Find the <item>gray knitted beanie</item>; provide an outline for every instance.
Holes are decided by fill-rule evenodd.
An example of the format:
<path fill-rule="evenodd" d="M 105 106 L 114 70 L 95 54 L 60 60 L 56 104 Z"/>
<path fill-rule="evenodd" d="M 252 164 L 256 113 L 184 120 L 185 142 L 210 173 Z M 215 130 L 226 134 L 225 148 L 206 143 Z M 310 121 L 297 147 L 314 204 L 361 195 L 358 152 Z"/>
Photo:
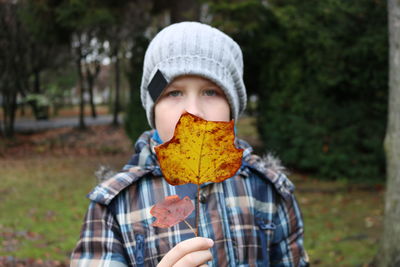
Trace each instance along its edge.
<path fill-rule="evenodd" d="M 160 31 L 151 42 L 145 54 L 141 87 L 141 100 L 146 112 L 148 121 L 151 127 L 155 129 L 154 116 L 154 104 L 163 89 L 178 76 L 185 75 L 197 75 L 209 79 L 219 86 L 224 92 L 228 100 L 231 111 L 231 117 L 236 120 L 241 112 L 245 109 L 247 99 L 245 86 L 243 80 L 243 61 L 241 49 L 235 41 L 219 30 L 208 25 L 195 22 L 180 22 L 182 23 L 173 24 Z"/>

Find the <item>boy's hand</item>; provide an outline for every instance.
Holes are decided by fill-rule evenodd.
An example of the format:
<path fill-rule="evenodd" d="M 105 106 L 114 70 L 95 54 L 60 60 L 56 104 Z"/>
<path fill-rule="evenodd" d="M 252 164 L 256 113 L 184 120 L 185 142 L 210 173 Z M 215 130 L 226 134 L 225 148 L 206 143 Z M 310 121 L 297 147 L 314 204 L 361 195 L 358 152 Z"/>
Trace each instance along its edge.
<path fill-rule="evenodd" d="M 196 237 L 180 242 L 174 247 L 166 254 L 158 265 L 158 267 L 188 267 L 207 266 L 206 262 L 212 259 L 212 255 L 209 250 L 214 244 L 213 240 L 207 238 L 201 237 Z"/>

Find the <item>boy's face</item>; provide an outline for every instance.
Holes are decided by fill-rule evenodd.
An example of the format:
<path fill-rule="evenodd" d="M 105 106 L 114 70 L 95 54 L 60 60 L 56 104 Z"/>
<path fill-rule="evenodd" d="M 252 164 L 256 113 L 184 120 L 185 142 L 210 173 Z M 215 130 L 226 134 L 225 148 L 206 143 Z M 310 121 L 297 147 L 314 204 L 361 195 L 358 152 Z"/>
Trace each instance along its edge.
<path fill-rule="evenodd" d="M 155 125 L 160 137 L 163 142 L 169 141 L 173 136 L 176 125 L 180 117 L 185 111 L 209 121 L 230 121 L 230 107 L 223 91 L 215 84 L 209 80 L 198 76 L 190 75 L 185 76 L 181 76 L 173 80 L 162 92 L 155 105 Z"/>

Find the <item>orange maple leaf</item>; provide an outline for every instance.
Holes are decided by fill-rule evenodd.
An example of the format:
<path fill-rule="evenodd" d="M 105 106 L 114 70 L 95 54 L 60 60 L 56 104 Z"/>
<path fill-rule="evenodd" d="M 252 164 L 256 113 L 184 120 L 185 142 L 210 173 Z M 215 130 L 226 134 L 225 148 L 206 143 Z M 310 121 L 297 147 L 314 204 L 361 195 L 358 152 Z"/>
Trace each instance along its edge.
<path fill-rule="evenodd" d="M 189 183 L 193 183 L 198 185 L 208 182 L 221 182 L 233 176 L 241 166 L 242 160 L 243 149 L 237 149 L 234 144 L 234 124 L 233 120 L 229 122 L 223 122 L 207 121 L 189 113 L 185 113 L 181 117 L 176 126 L 173 138 L 169 141 L 155 148 L 162 172 L 167 182 L 173 185 L 179 185 Z"/>

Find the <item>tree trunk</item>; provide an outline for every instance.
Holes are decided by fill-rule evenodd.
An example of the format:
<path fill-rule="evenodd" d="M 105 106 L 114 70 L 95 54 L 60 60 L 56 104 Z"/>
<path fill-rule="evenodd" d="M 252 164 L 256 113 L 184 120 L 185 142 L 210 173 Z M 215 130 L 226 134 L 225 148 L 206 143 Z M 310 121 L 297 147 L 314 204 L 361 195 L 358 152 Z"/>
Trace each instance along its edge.
<path fill-rule="evenodd" d="M 33 92 L 35 94 L 40 94 L 40 73 L 36 70 L 35 69 L 34 74 Z M 39 120 L 39 106 L 37 102 L 38 101 L 31 101 L 31 107 L 36 120 Z"/>
<path fill-rule="evenodd" d="M 16 103 L 16 93 L 15 91 L 11 91 L 6 94 L 3 94 L 3 114 L 4 120 L 3 124 L 4 130 L 4 136 L 8 138 L 12 138 L 14 134 L 14 130 L 15 116 L 17 106 Z"/>
<path fill-rule="evenodd" d="M 94 82 L 94 78 L 91 73 L 87 72 L 87 82 L 88 86 L 89 98 L 90 103 L 91 111 L 92 118 L 96 118 L 97 116 L 96 108 L 94 102 L 94 94 L 93 90 Z"/>
<path fill-rule="evenodd" d="M 115 97 L 114 101 L 113 120 L 112 124 L 113 126 L 117 126 L 119 125 L 118 116 L 120 109 L 119 97 L 120 91 L 120 80 L 119 55 L 118 56 L 119 52 L 117 48 L 115 55 L 116 58 L 115 63 Z"/>
<path fill-rule="evenodd" d="M 101 66 L 100 62 L 95 61 L 97 62 L 92 63 L 94 69 L 92 72 L 91 67 L 91 63 L 87 63 L 86 66 L 86 77 L 88 88 L 89 95 L 89 99 L 91 110 L 91 112 L 92 118 L 96 118 L 97 114 L 95 105 L 94 100 L 94 84 L 95 80 L 99 74 Z"/>
<path fill-rule="evenodd" d="M 34 72 L 34 93 L 39 94 L 41 93 L 40 76 L 40 71 L 36 70 Z"/>
<path fill-rule="evenodd" d="M 79 126 L 78 124 L 79 129 L 83 129 L 82 130 L 86 128 L 84 117 L 84 84 L 83 79 L 81 62 L 81 58 L 79 57 L 76 62 L 77 66 L 79 83 L 80 104 L 79 115 Z"/>
<path fill-rule="evenodd" d="M 387 177 L 385 201 L 384 229 L 379 253 L 377 259 L 379 267 L 391 267 L 400 266 L 400 173 L 400 4 L 399 0 L 388 0 L 388 7 L 389 33 L 389 93 L 388 120 L 388 124 L 385 139 L 385 148 L 387 163 Z"/>

